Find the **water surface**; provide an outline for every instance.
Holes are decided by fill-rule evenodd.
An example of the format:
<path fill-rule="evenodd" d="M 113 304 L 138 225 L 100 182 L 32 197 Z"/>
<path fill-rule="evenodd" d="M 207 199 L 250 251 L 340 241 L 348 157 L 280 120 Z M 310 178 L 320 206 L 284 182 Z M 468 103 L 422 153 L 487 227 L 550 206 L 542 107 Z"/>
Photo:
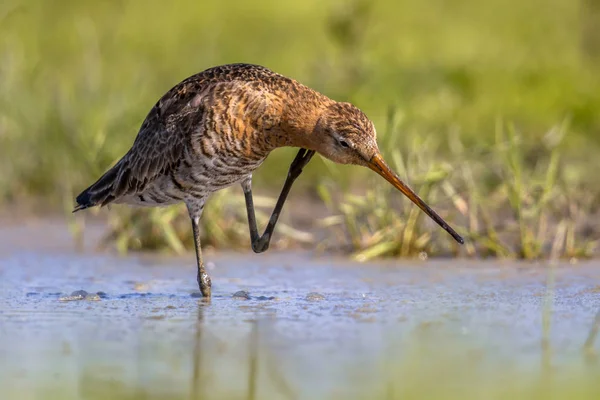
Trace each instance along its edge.
<path fill-rule="evenodd" d="M 197 296 L 193 255 L 174 258 L 157 255 L 133 255 L 125 257 L 71 249 L 68 233 L 42 225 L 2 228 L 0 251 L 0 385 L 3 399 L 148 398 L 397 398 L 437 387 L 442 397 L 453 393 L 459 396 L 469 386 L 518 387 L 521 382 L 538 382 L 541 376 L 557 382 L 580 379 L 586 388 L 582 398 L 600 391 L 596 382 L 600 372 L 593 350 L 599 347 L 595 340 L 587 351 L 582 350 L 600 307 L 600 263 L 557 264 L 549 275 L 549 265 L 464 261 L 394 261 L 360 264 L 341 259 L 301 253 L 223 253 L 206 255 L 213 282 L 213 299 L 208 303 Z M 76 301 L 65 301 L 72 292 L 82 290 L 97 295 Z"/>

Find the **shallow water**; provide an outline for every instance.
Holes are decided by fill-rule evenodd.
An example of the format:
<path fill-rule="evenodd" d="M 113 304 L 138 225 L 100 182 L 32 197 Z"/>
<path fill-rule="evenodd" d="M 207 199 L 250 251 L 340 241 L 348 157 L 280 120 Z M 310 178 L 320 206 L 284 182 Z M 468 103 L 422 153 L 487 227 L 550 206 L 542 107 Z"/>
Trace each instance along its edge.
<path fill-rule="evenodd" d="M 121 257 L 87 251 L 79 254 L 71 250 L 68 235 L 59 227 L 55 233 L 46 226 L 20 228 L 2 228 L 0 236 L 0 330 L 0 384 L 2 399 L 73 398 L 360 398 L 393 398 L 416 382 L 437 383 L 458 394 L 470 383 L 497 386 L 502 378 L 514 385 L 520 379 L 552 374 L 596 380 L 600 370 L 592 351 L 582 351 L 600 307 L 600 264 L 592 262 L 556 266 L 549 275 L 549 266 L 466 261 L 412 261 L 359 264 L 340 259 L 302 254 L 278 253 L 206 254 L 213 281 L 213 299 L 209 303 L 197 297 L 193 255 L 176 258 L 153 255 Z M 100 295 L 72 301 L 66 297 L 79 290 Z M 591 349 L 598 349 L 598 340 L 592 341 Z"/>

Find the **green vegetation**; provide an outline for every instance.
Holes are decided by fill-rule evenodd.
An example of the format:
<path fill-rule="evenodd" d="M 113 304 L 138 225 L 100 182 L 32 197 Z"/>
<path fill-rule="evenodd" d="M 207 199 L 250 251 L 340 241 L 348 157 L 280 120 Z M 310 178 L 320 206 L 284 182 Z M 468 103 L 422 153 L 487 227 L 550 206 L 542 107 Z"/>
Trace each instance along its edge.
<path fill-rule="evenodd" d="M 316 160 L 310 164 L 291 197 L 303 190 L 341 201 L 328 203 L 335 215 L 319 223 L 348 238 L 343 242 L 360 260 L 382 255 L 453 254 L 532 258 L 589 256 L 600 236 L 591 219 L 598 216 L 600 197 L 594 173 L 600 166 L 596 153 L 600 147 L 600 7 L 597 0 L 455 1 L 430 0 L 425 2 L 379 0 L 282 2 L 229 0 L 206 4 L 189 0 L 167 3 L 158 0 L 86 2 L 70 0 L 4 0 L 0 6 L 0 203 L 20 203 L 22 198 L 41 198 L 51 206 L 70 208 L 75 194 L 93 181 L 129 148 L 145 115 L 158 98 L 181 79 L 213 65 L 234 62 L 259 63 L 292 77 L 338 100 L 350 100 L 371 116 L 379 130 L 382 151 L 403 177 L 471 240 L 461 251 L 417 211 L 369 171 Z M 114 238 L 120 248 L 168 248 L 179 252 L 191 244 L 184 209 L 130 211 L 120 208 L 113 215 Z M 204 217 L 206 242 L 216 246 L 247 245 L 247 230 L 241 195 L 222 197 Z M 277 150 L 256 175 L 257 188 L 276 193 L 295 150 Z M 310 241 L 311 236 L 281 227 L 276 234 Z M 349 190 L 360 195 L 340 195 Z"/>
<path fill-rule="evenodd" d="M 172 251 L 179 254 L 186 249 L 193 249 L 193 238 L 190 234 L 190 221 L 185 206 L 165 208 L 124 208 L 110 217 L 109 222 L 111 227 L 109 235 L 105 239 L 105 245 L 114 242 L 119 252 L 123 253 L 130 249 L 138 250 L 147 249 Z M 231 189 L 227 189 L 214 194 L 211 202 L 207 204 L 201 223 L 202 230 L 201 242 L 203 247 L 211 247 L 250 248 L 249 232 L 244 197 L 240 195 L 236 196 L 231 193 Z M 274 237 L 274 242 L 286 247 L 296 244 L 313 243 L 313 235 L 296 230 L 284 222 L 279 222 L 277 228 L 279 239 Z M 262 226 L 266 226 L 270 215 L 262 211 L 261 207 L 272 211 L 276 200 L 260 196 L 254 196 L 257 222 Z M 76 219 L 73 225 L 78 226 Z"/>
<path fill-rule="evenodd" d="M 440 161 L 439 140 L 418 135 L 405 142 L 405 149 L 391 151 L 390 155 L 394 168 L 418 187 L 420 196 L 427 202 L 435 205 L 446 219 L 458 225 L 467 242 L 464 249 L 415 206 L 403 207 L 398 202 L 408 203 L 394 189 L 382 184 L 360 196 L 347 195 L 337 202 L 327 184 L 319 187 L 321 195 L 330 208 L 339 214 L 322 222 L 337 233 L 336 237 L 347 237 L 356 260 L 366 260 L 383 255 L 408 256 L 435 254 L 505 257 L 535 259 L 543 257 L 558 258 L 590 257 L 599 243 L 598 231 L 588 217 L 595 213 L 600 196 L 600 189 L 586 187 L 584 165 L 569 165 L 561 159 L 560 147 L 566 132 L 565 125 L 550 129 L 536 149 L 524 154 L 522 138 L 514 127 L 499 123 L 496 128 L 496 142 L 490 147 L 471 148 L 470 152 L 457 136 L 451 136 L 445 153 L 449 160 Z M 393 128 L 385 135 L 384 140 L 397 137 Z M 392 113 L 389 126 L 393 127 L 394 122 Z M 392 143 L 388 148 L 398 147 Z"/>

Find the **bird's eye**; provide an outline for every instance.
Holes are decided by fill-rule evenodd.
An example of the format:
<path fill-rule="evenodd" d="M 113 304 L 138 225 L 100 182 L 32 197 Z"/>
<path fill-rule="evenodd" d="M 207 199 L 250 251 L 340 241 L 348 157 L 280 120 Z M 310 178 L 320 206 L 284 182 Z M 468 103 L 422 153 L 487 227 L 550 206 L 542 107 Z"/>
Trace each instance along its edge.
<path fill-rule="evenodd" d="M 349 143 L 342 139 L 340 139 L 339 142 L 340 146 L 345 147 L 343 148 L 348 148 L 350 147 Z"/>

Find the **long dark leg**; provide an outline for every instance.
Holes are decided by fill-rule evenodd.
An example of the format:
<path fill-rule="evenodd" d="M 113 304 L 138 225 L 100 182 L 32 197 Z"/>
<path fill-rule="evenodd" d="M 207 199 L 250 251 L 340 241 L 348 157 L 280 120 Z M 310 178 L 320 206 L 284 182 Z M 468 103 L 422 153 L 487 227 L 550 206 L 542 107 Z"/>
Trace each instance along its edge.
<path fill-rule="evenodd" d="M 211 280 L 205 268 L 202 257 L 200 238 L 199 224 L 202 208 L 193 210 L 188 204 L 188 209 L 191 221 L 194 240 L 197 265 L 197 281 L 201 292 L 204 297 L 211 297 Z"/>
<path fill-rule="evenodd" d="M 303 168 L 311 159 L 315 152 L 311 150 L 300 149 L 297 155 L 291 165 L 285 182 L 269 221 L 263 235 L 259 237 L 256 220 L 251 187 L 251 178 L 250 178 L 241 183 L 244 191 L 249 224 L 252 248 L 254 252 L 259 253 L 267 251 L 273 231 L 285 202 L 293 183 L 301 173 Z"/>

